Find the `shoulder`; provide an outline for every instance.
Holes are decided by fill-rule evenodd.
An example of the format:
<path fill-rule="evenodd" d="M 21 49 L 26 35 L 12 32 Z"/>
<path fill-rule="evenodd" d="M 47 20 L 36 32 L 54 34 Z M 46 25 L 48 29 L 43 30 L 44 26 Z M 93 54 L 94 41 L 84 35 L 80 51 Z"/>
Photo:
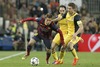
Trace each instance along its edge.
<path fill-rule="evenodd" d="M 61 16 L 64 18 L 66 18 L 67 12 L 63 15 Z"/>
<path fill-rule="evenodd" d="M 40 22 L 44 22 L 45 20 L 45 18 L 39 18 L 38 21 Z"/>
<path fill-rule="evenodd" d="M 78 14 L 74 16 L 74 20 L 75 20 L 77 21 L 81 19 L 81 16 Z"/>

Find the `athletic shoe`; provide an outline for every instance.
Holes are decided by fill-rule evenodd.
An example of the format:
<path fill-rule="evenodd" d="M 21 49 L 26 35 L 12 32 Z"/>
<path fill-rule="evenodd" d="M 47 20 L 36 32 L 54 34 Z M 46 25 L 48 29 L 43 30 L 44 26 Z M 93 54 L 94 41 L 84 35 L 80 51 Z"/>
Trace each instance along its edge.
<path fill-rule="evenodd" d="M 72 66 L 76 65 L 79 59 L 78 58 L 74 58 L 72 65 L 74 65 Z"/>
<path fill-rule="evenodd" d="M 63 61 L 62 61 L 57 60 L 52 63 L 54 64 L 63 64 Z"/>
<path fill-rule="evenodd" d="M 29 55 L 24 55 L 22 58 L 22 60 L 26 59 Z"/>

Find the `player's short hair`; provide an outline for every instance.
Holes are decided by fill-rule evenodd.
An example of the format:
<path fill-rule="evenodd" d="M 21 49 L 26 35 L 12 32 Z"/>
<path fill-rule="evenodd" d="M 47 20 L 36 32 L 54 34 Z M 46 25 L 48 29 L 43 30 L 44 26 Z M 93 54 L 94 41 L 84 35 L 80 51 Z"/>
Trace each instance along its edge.
<path fill-rule="evenodd" d="M 52 14 L 48 13 L 46 15 L 47 18 L 52 18 Z"/>
<path fill-rule="evenodd" d="M 73 3 L 69 3 L 68 6 L 70 6 L 74 9 L 76 9 L 76 5 Z"/>
<path fill-rule="evenodd" d="M 61 6 L 60 4 L 59 9 L 63 7 L 63 9 L 64 7 L 66 11 L 66 6 L 62 5 Z"/>

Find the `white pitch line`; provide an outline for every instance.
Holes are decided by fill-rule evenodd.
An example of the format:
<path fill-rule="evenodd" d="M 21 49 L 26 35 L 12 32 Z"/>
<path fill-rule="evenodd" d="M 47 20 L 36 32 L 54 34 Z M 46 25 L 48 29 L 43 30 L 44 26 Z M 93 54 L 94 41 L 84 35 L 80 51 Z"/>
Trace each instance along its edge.
<path fill-rule="evenodd" d="M 22 52 L 17 54 L 12 55 L 2 58 L 0 58 L 0 61 L 7 59 L 20 55 L 25 53 L 26 52 Z"/>

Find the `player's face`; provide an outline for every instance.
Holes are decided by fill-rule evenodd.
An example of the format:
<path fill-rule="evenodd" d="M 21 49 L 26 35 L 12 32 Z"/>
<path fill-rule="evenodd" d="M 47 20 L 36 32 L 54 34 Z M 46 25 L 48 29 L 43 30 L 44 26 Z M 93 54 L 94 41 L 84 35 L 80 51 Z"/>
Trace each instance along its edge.
<path fill-rule="evenodd" d="M 67 9 L 70 14 L 72 14 L 74 10 L 71 6 L 67 6 L 69 7 Z"/>
<path fill-rule="evenodd" d="M 60 7 L 59 10 L 60 14 L 64 14 L 66 11 L 64 7 Z"/>
<path fill-rule="evenodd" d="M 45 20 L 45 24 L 48 25 L 51 23 L 51 18 L 46 18 Z"/>

